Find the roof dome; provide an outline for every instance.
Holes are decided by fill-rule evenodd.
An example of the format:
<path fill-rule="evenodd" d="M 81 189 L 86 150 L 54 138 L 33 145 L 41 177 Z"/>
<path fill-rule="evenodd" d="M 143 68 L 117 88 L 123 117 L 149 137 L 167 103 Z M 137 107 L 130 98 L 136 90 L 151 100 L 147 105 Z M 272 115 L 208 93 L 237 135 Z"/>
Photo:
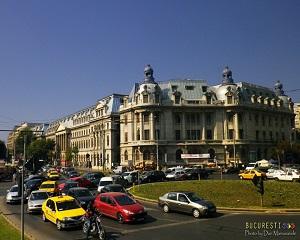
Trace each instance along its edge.
<path fill-rule="evenodd" d="M 222 73 L 223 80 L 222 83 L 223 85 L 234 84 L 234 82 L 232 76 L 232 71 L 228 68 L 230 67 L 226 66 Z"/>

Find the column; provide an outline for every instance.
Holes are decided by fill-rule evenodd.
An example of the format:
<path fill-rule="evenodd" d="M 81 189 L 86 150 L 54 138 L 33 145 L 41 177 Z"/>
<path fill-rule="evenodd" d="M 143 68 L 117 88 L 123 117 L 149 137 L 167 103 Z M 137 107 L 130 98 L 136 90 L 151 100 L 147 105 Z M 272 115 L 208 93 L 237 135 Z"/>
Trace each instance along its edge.
<path fill-rule="evenodd" d="M 153 112 L 151 112 L 150 115 L 150 140 L 151 140 L 153 141 L 156 137 L 157 139 L 157 135 L 155 138 L 156 133 L 155 135 L 155 120 Z"/>
<path fill-rule="evenodd" d="M 239 130 L 238 117 L 238 113 L 235 113 L 234 116 L 234 131 L 235 137 L 234 135 L 235 139 L 239 139 Z"/>
<path fill-rule="evenodd" d="M 144 129 L 143 125 L 144 125 L 143 113 L 140 113 L 140 140 L 144 140 Z"/>
<path fill-rule="evenodd" d="M 202 115 L 202 140 L 205 140 L 206 139 L 206 135 L 205 120 L 205 112 L 203 112 Z"/>
<path fill-rule="evenodd" d="M 184 111 L 181 115 L 182 122 L 181 129 L 182 135 L 182 139 L 185 140 L 186 138 L 186 127 L 185 120 L 185 116 Z"/>

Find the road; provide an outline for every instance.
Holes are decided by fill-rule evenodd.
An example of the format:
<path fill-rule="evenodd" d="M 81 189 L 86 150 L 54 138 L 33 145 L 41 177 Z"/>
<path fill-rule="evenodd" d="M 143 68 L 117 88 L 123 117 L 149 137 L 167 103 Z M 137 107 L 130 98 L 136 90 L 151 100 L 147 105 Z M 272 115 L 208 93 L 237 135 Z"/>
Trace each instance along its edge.
<path fill-rule="evenodd" d="M 219 213 L 215 218 L 209 218 L 195 219 L 191 216 L 177 213 L 171 213 L 165 214 L 154 204 L 144 203 L 145 206 L 148 211 L 148 216 L 145 222 L 130 224 L 119 224 L 114 220 L 104 217 L 103 221 L 108 234 L 108 239 L 114 240 L 136 240 L 140 239 L 147 240 L 151 240 L 156 239 L 160 240 L 183 239 L 196 240 L 245 239 L 300 239 L 300 233 L 296 232 L 300 225 L 300 215 L 291 214 L 289 215 L 271 215 L 250 213 Z M 63 240 L 68 239 L 81 240 L 85 239 L 80 229 L 74 229 L 58 231 L 55 225 L 49 222 L 46 223 L 42 222 L 40 214 L 32 215 L 25 214 L 25 230 L 33 234 L 39 240 Z M 20 205 L 7 205 L 2 196 L 0 204 L 5 206 L 3 213 L 17 221 L 20 219 Z M 6 190 L 12 183 L 0 183 L 0 195 L 4 195 Z M 295 231 L 283 229 L 286 225 L 283 223 L 293 223 L 296 227 Z M 252 226 L 262 226 L 262 223 L 269 228 L 272 223 L 273 229 L 249 229 Z M 295 236 L 275 236 L 276 233 L 280 234 L 295 233 Z M 269 236 L 259 237 L 258 234 L 273 234 Z M 273 226 L 277 223 L 276 230 Z M 281 228 L 279 229 L 279 222 Z"/>

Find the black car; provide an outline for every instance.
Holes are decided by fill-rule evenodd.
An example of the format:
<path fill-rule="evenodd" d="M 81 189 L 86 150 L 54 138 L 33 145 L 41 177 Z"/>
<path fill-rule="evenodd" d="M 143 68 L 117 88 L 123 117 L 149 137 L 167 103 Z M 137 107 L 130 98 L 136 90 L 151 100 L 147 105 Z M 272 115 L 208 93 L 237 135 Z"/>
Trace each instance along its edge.
<path fill-rule="evenodd" d="M 75 188 L 70 188 L 66 195 L 68 195 L 73 197 L 78 201 L 82 208 L 86 209 L 88 205 L 95 197 L 89 190 L 88 188 L 80 187 L 73 187 Z"/>
<path fill-rule="evenodd" d="M 143 173 L 140 177 L 140 183 L 144 183 L 157 182 L 165 181 L 166 179 L 165 173 L 162 171 L 156 170 L 152 170 L 154 171 L 148 171 Z"/>
<path fill-rule="evenodd" d="M 24 179 L 24 183 L 25 183 L 31 180 L 37 179 L 41 179 L 43 181 L 47 180 L 46 179 L 46 177 L 42 175 L 30 175 L 28 178 Z"/>
<path fill-rule="evenodd" d="M 89 172 L 84 174 L 83 173 L 82 177 L 89 180 L 95 184 L 96 186 L 98 185 L 101 178 L 105 176 L 104 173 L 100 172 Z"/>
<path fill-rule="evenodd" d="M 187 179 L 191 180 L 206 179 L 208 178 L 209 174 L 209 172 L 207 170 L 198 168 L 195 168 L 191 169 L 187 169 L 185 172 L 187 176 Z"/>
<path fill-rule="evenodd" d="M 25 190 L 27 194 L 28 197 L 32 191 L 37 190 L 38 190 L 40 186 L 43 181 L 43 179 L 31 179 L 33 180 L 28 180 L 25 184 Z"/>
<path fill-rule="evenodd" d="M 101 193 L 110 192 L 117 192 L 128 193 L 124 187 L 122 185 L 118 184 L 109 184 L 105 186 L 101 189 Z"/>
<path fill-rule="evenodd" d="M 81 176 L 80 175 L 77 171 L 69 171 L 68 173 L 67 171 L 67 175 L 69 178 Z"/>
<path fill-rule="evenodd" d="M 76 187 L 80 187 L 79 186 L 78 182 L 69 180 L 66 181 L 58 185 L 58 189 L 61 195 L 62 194 L 68 194 L 66 193 L 70 190 L 69 189 Z"/>

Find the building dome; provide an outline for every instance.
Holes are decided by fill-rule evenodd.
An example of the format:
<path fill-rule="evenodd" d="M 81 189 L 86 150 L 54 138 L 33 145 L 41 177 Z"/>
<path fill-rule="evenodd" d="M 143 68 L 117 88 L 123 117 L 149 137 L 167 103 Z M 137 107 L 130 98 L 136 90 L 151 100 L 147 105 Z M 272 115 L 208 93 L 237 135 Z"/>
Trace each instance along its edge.
<path fill-rule="evenodd" d="M 153 68 L 149 64 L 145 66 L 144 71 L 144 81 L 140 84 L 137 92 L 140 94 L 142 93 L 146 93 L 151 94 L 156 93 L 159 89 L 159 88 L 158 84 L 154 81 L 153 72 Z"/>
<path fill-rule="evenodd" d="M 230 67 L 226 66 L 222 73 L 223 80 L 222 83 L 223 85 L 234 84 L 234 82 L 232 76 L 232 71 L 228 68 Z"/>

